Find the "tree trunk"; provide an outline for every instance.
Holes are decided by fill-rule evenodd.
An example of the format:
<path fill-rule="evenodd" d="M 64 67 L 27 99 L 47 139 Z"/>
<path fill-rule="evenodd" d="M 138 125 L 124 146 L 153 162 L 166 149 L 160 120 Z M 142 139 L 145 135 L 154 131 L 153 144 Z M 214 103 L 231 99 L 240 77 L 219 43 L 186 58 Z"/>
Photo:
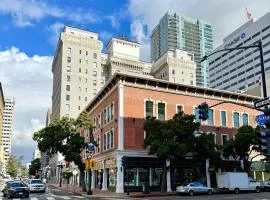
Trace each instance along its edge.
<path fill-rule="evenodd" d="M 163 170 L 162 179 L 161 188 L 161 192 L 166 192 L 167 188 L 166 190 L 167 182 L 167 168 L 165 163 Z"/>
<path fill-rule="evenodd" d="M 84 169 L 80 169 L 80 184 L 82 188 L 83 192 L 86 192 L 86 187 L 84 177 L 85 179 Z"/>

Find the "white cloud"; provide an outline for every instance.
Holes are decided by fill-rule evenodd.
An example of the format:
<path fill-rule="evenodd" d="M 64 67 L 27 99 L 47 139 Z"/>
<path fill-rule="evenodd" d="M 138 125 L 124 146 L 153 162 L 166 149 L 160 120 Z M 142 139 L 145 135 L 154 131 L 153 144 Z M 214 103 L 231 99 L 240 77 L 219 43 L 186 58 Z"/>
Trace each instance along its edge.
<path fill-rule="evenodd" d="M 55 23 L 49 26 L 48 30 L 50 35 L 49 40 L 51 44 L 56 45 L 59 38 L 60 33 L 62 29 L 64 26 L 64 24 L 59 22 L 55 22 Z"/>
<path fill-rule="evenodd" d="M 107 31 L 101 31 L 99 34 L 100 39 L 105 42 L 108 41 L 112 36 L 113 38 L 113 33 L 111 33 Z"/>
<path fill-rule="evenodd" d="M 14 24 L 19 27 L 23 27 L 32 26 L 34 22 L 40 21 L 46 17 L 50 17 L 66 19 L 73 22 L 78 22 L 82 24 L 94 23 L 100 21 L 99 17 L 95 11 L 90 9 L 75 8 L 69 9 L 63 9 L 56 6 L 50 5 L 40 0 L 0 0 L 0 14 L 11 14 Z"/>
<path fill-rule="evenodd" d="M 34 150 L 29 147 L 34 147 L 35 143 L 32 139 L 32 134 L 37 130 L 45 126 L 45 121 L 47 109 L 51 106 L 52 75 L 51 70 L 52 57 L 48 56 L 38 56 L 40 55 L 29 56 L 15 47 L 10 47 L 12 48 L 0 52 L 0 79 L 2 83 L 4 94 L 4 96 L 11 96 L 15 97 L 15 105 L 13 133 L 13 146 L 12 148 L 15 153 L 17 148 L 25 147 L 29 151 Z M 24 152 L 28 154 L 32 154 L 32 152 Z"/>
<path fill-rule="evenodd" d="M 129 13 L 132 19 L 131 28 L 133 38 L 140 39 L 144 37 L 141 26 L 146 24 L 149 31 L 146 36 L 148 40 L 143 40 L 143 44 L 149 44 L 149 39 L 152 30 L 156 26 L 163 15 L 167 12 L 175 12 L 180 15 L 201 19 L 209 22 L 213 25 L 214 31 L 214 45 L 216 46 L 221 43 L 223 38 L 247 21 L 245 6 L 245 2 L 253 17 L 258 18 L 262 17 L 265 13 L 269 12 L 270 8 L 269 0 L 248 0 L 244 1 L 228 0 L 220 0 L 216 1 L 210 0 L 191 0 L 185 2 L 178 0 L 139 0 L 130 0 L 128 6 Z M 150 49 L 147 51 L 142 53 L 142 55 L 148 54 L 150 58 Z"/>

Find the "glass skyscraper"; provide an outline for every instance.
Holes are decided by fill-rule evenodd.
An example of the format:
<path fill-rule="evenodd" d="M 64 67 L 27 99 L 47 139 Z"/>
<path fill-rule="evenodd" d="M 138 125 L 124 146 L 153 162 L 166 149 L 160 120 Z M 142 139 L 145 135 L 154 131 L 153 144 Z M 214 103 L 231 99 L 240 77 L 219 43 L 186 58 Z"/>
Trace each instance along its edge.
<path fill-rule="evenodd" d="M 195 61 L 197 66 L 196 71 L 196 80 L 197 86 L 208 87 L 209 83 L 209 71 L 207 62 L 200 63 L 201 58 L 206 54 L 212 51 L 213 47 L 213 42 L 212 25 L 202 20 L 194 19 L 173 14 L 166 13 L 161 19 L 159 23 L 152 32 L 151 39 L 151 61 L 154 62 L 157 60 L 165 53 L 169 50 L 182 49 L 194 54 Z"/>

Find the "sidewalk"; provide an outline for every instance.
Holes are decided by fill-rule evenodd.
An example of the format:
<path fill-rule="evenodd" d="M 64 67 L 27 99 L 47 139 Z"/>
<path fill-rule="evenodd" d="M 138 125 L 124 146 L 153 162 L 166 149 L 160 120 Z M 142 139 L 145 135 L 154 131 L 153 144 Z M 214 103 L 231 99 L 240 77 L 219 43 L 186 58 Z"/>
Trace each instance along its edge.
<path fill-rule="evenodd" d="M 55 188 L 78 195 L 86 197 L 92 197 L 117 198 L 127 198 L 125 199 L 134 198 L 141 198 L 150 197 L 167 196 L 176 195 L 176 192 L 172 192 L 166 193 L 167 192 L 162 192 L 156 191 L 158 192 L 152 192 L 148 194 L 144 194 L 141 192 L 130 192 L 128 197 L 126 193 L 116 193 L 112 191 L 103 191 L 96 189 L 92 190 L 93 194 L 94 195 L 87 195 L 87 193 L 82 191 L 82 189 L 81 187 L 77 187 L 72 185 L 62 184 L 62 187 L 59 187 L 59 184 L 56 184 L 48 183 L 48 186 Z"/>

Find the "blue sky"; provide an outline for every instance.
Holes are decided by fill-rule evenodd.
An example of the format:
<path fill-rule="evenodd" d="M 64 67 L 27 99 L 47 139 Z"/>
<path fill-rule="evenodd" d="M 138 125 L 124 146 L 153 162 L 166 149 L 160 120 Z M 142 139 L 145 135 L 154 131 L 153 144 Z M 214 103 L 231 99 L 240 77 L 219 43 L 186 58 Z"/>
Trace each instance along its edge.
<path fill-rule="evenodd" d="M 33 152 L 36 145 L 32 140 L 33 133 L 45 125 L 45 121 L 47 109 L 51 106 L 52 82 L 51 64 L 59 35 L 59 33 L 65 24 L 97 32 L 99 33 L 99 39 L 103 41 L 104 47 L 111 36 L 118 37 L 123 35 L 141 44 L 141 60 L 149 60 L 150 56 L 150 43 L 149 39 L 152 30 L 156 25 L 161 17 L 167 12 L 176 12 L 181 15 L 202 19 L 211 23 L 214 29 L 214 46 L 220 44 L 225 36 L 247 21 L 245 6 L 252 13 L 252 17 L 259 18 L 270 11 L 270 7 L 269 0 L 159 0 L 0 0 L 0 80 L 2 84 L 5 96 L 14 96 L 16 103 L 15 108 L 13 133 L 12 154 L 25 157 L 25 162 L 31 161 Z"/>

